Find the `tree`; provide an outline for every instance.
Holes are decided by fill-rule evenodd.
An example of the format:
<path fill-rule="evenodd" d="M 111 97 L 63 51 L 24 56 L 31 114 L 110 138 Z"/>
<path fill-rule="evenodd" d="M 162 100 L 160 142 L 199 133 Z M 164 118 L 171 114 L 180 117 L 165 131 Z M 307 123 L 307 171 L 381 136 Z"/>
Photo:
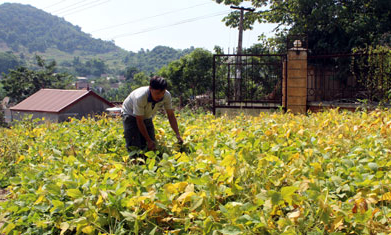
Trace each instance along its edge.
<path fill-rule="evenodd" d="M 178 60 L 172 62 L 167 66 L 163 67 L 158 74 L 168 79 L 171 89 L 174 93 L 178 94 L 181 100 L 185 100 L 191 98 L 195 98 L 196 95 L 204 94 L 212 90 L 212 68 L 213 58 L 212 53 L 206 50 L 198 48 L 191 53 L 187 55 L 182 57 Z"/>
<path fill-rule="evenodd" d="M 54 61 L 47 64 L 40 56 L 36 56 L 37 64 L 41 70 L 34 71 L 22 66 L 14 70 L 10 70 L 9 74 L 5 75 L 3 80 L 1 82 L 5 91 L 6 96 L 10 97 L 11 101 L 17 103 L 28 97 L 42 88 L 58 88 L 62 89 L 67 87 L 71 80 L 71 76 L 67 74 L 59 73 L 55 73 L 56 62 Z"/>
<path fill-rule="evenodd" d="M 135 74 L 139 73 L 140 71 L 135 67 L 128 67 L 125 72 L 125 75 L 126 81 L 130 81 L 134 78 Z"/>
<path fill-rule="evenodd" d="M 378 45 L 385 41 L 384 39 L 391 30 L 391 1 L 383 0 L 319 0 L 315 1 L 311 0 L 290 0 L 286 1 L 278 0 L 251 0 L 252 5 L 260 10 L 245 13 L 245 29 L 249 29 L 254 22 L 267 23 L 278 23 L 276 30 L 279 37 L 285 37 L 291 35 L 303 34 L 308 35 L 308 46 L 311 52 L 315 53 L 326 52 L 350 52 L 352 48 L 360 47 L 364 47 L 368 45 Z M 238 23 L 238 17 L 236 12 L 233 12 L 224 18 L 227 25 L 233 27 L 237 27 Z M 238 5 L 245 0 L 214 0 L 219 3 Z"/>
<path fill-rule="evenodd" d="M 149 79 L 150 79 L 144 72 L 140 72 L 135 74 L 131 83 L 131 90 L 134 90 L 142 86 L 148 86 L 149 84 Z"/>
<path fill-rule="evenodd" d="M 0 52 L 0 74 L 3 73 L 8 73 L 9 68 L 10 69 L 13 69 L 20 65 L 20 63 L 15 55 L 11 52 Z"/>

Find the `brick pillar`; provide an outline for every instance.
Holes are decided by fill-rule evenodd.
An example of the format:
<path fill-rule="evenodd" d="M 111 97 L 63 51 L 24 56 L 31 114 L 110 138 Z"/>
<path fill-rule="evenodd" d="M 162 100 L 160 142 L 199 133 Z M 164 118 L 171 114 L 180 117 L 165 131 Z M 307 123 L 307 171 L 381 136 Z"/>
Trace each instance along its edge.
<path fill-rule="evenodd" d="M 287 69 L 287 89 L 282 91 L 285 93 L 287 92 L 287 110 L 290 110 L 294 113 L 306 113 L 307 109 L 307 50 L 303 48 L 293 48 L 288 50 Z"/>

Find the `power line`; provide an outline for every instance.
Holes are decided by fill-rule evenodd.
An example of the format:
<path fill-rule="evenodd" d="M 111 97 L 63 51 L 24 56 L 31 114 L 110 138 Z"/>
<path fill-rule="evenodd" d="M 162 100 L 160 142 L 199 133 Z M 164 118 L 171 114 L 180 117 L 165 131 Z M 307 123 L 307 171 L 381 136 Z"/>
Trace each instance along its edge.
<path fill-rule="evenodd" d="M 88 9 L 104 3 L 100 2 L 103 0 L 96 0 L 85 3 L 83 3 L 86 2 L 86 0 L 82 1 L 81 1 L 58 10 L 53 11 L 52 14 L 63 15 L 73 14 L 73 13 Z M 82 4 L 82 5 L 81 5 L 78 4 Z"/>
<path fill-rule="evenodd" d="M 58 9 L 53 10 L 52 13 L 56 13 L 69 10 L 68 8 L 71 8 L 78 5 L 83 3 L 87 1 L 88 0 L 82 0 L 80 1 L 79 1 L 75 3 L 69 5 Z"/>
<path fill-rule="evenodd" d="M 132 33 L 123 34 L 112 37 L 113 40 L 119 38 L 136 35 L 139 34 L 152 31 L 169 27 L 192 22 L 200 20 L 217 16 L 225 14 L 229 12 L 230 11 L 224 11 L 222 12 L 214 13 L 198 17 L 192 18 L 177 22 L 172 24 L 154 27 L 145 29 L 138 32 Z"/>
<path fill-rule="evenodd" d="M 96 4 L 82 9 L 71 12 L 63 15 L 64 16 L 70 15 L 78 12 L 82 11 L 98 6 L 106 3 L 112 1 L 110 0 L 106 0 L 106 1 L 99 3 Z"/>
<path fill-rule="evenodd" d="M 89 32 L 92 33 L 104 30 L 116 28 L 122 26 L 129 24 L 138 22 L 161 16 L 167 15 L 173 13 L 174 13 L 185 10 L 194 8 L 200 6 L 210 4 L 213 2 L 209 2 L 207 3 L 199 4 L 184 8 L 183 8 L 176 10 L 170 11 L 156 15 L 147 17 L 146 18 L 142 18 L 127 22 L 115 25 L 109 26 L 99 29 Z"/>
<path fill-rule="evenodd" d="M 52 7 L 60 4 L 68 0 L 63 0 L 61 1 L 60 1 L 51 5 L 44 7 L 43 9 L 51 8 Z"/>

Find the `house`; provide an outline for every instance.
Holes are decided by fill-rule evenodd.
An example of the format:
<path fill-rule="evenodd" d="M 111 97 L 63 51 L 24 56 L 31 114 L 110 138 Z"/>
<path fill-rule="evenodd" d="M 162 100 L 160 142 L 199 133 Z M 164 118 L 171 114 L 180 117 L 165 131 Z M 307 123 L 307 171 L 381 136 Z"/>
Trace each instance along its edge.
<path fill-rule="evenodd" d="M 76 79 L 78 79 L 75 84 L 77 90 L 78 89 L 88 89 L 89 87 L 88 79 L 85 77 L 79 77 Z"/>
<path fill-rule="evenodd" d="M 18 104 L 10 108 L 12 120 L 20 120 L 26 115 L 33 115 L 33 118 L 41 118 L 45 117 L 45 119 L 55 122 L 59 122 L 66 121 L 69 117 L 73 117 L 77 118 L 86 117 L 89 115 L 101 114 L 106 109 L 110 107 L 115 107 L 112 103 L 101 97 L 91 90 L 72 90 L 50 89 L 41 89 Z"/>

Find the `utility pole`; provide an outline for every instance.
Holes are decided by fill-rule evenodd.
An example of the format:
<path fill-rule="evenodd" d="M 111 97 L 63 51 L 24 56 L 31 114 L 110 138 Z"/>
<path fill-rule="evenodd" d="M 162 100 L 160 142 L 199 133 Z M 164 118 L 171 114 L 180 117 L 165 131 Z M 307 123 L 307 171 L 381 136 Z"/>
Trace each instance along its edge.
<path fill-rule="evenodd" d="M 236 9 L 240 10 L 239 32 L 238 46 L 237 51 L 236 63 L 237 65 L 236 72 L 235 89 L 234 93 L 235 99 L 237 101 L 241 101 L 242 99 L 242 67 L 241 65 L 242 61 L 241 57 L 242 53 L 243 30 L 244 11 L 250 11 L 252 12 L 256 9 L 252 8 L 248 8 L 233 6 L 229 7 L 232 9 Z"/>
<path fill-rule="evenodd" d="M 229 7 L 232 9 L 236 9 L 240 10 L 240 14 L 239 29 L 239 34 L 238 45 L 237 54 L 240 55 L 241 55 L 242 51 L 242 47 L 243 33 L 243 25 L 244 15 L 244 11 L 250 11 L 252 12 L 256 9 L 252 8 L 248 8 L 233 6 Z"/>

